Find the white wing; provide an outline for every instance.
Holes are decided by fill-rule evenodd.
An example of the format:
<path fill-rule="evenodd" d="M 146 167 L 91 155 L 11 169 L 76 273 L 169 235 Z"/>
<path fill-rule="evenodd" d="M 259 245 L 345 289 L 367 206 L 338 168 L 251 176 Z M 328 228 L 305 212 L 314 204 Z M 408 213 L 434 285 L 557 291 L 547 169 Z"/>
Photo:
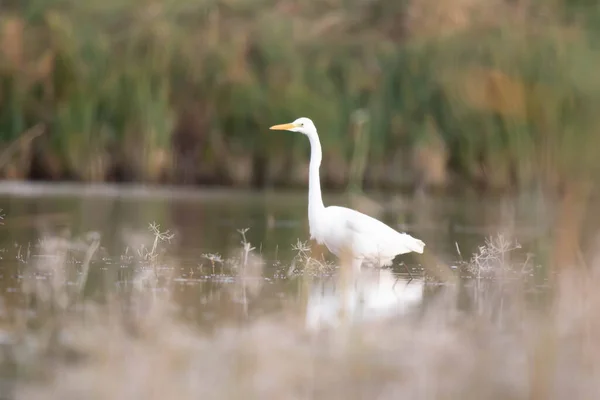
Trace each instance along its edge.
<path fill-rule="evenodd" d="M 356 257 L 368 259 L 378 259 L 383 263 L 389 262 L 397 255 L 412 252 L 422 253 L 425 245 L 421 240 L 416 239 L 405 233 L 400 233 L 383 223 L 367 215 L 354 210 L 343 207 L 331 206 L 326 208 L 327 218 L 331 228 L 325 240 L 326 244 L 334 254 L 341 246 L 350 245 Z"/>

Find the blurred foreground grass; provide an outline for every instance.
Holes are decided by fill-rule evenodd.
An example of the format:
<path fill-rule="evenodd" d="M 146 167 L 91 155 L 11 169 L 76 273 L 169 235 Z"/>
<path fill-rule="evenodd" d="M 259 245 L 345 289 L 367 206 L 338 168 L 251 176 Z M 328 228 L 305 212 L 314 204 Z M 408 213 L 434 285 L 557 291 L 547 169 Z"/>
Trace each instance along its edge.
<path fill-rule="evenodd" d="M 433 186 L 462 181 L 488 188 L 522 187 L 543 182 L 553 188 L 575 181 L 587 186 L 597 175 L 599 80 L 597 75 L 599 7 L 587 1 L 424 0 L 322 1 L 266 0 L 129 0 L 22 0 L 2 2 L 0 9 L 0 119 L 1 172 L 4 177 L 16 178 L 193 182 L 217 182 L 238 185 L 280 185 L 304 183 L 307 145 L 302 137 L 268 132 L 267 127 L 302 116 L 314 118 L 324 143 L 323 182 L 328 185 Z"/>
<path fill-rule="evenodd" d="M 4 291 L 1 324 L 0 383 L 3 395 L 20 399 L 260 399 L 337 398 L 422 399 L 539 399 L 594 398 L 600 387 L 600 349 L 598 315 L 600 303 L 597 257 L 592 255 L 588 270 L 566 270 L 544 284 L 535 260 L 518 253 L 518 245 L 504 237 L 491 238 L 461 267 L 464 281 L 440 281 L 425 273 L 425 283 L 399 283 L 398 296 L 415 284 L 422 289 L 422 300 L 402 314 L 359 321 L 341 318 L 338 324 L 307 330 L 306 313 L 311 290 L 320 293 L 319 277 L 332 272 L 327 265 L 318 264 L 299 246 L 299 258 L 269 279 L 262 258 L 244 239 L 238 255 L 229 260 L 210 254 L 195 273 L 179 267 L 165 250 L 170 234 L 152 225 L 152 234 L 112 265 L 90 263 L 99 257 L 101 238 L 92 232 L 80 238 L 47 237 L 19 253 L 19 273 L 12 277 L 12 291 Z M 210 330 L 202 330 L 189 321 L 179 299 L 184 287 L 209 282 L 217 289 L 202 292 L 196 303 L 207 312 L 221 310 Z M 274 312 L 260 314 L 256 306 L 257 298 L 276 282 L 285 281 L 288 286 L 298 285 L 297 299 L 289 292 Z M 118 274 L 117 286 L 98 296 L 86 288 L 89 273 Z M 222 304 L 231 301 L 238 312 L 225 314 Z"/>

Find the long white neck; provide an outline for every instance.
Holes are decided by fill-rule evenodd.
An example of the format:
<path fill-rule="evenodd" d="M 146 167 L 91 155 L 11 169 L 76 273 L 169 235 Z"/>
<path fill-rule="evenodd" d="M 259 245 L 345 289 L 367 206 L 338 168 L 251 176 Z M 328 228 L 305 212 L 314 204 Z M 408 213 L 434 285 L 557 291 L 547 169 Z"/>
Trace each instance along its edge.
<path fill-rule="evenodd" d="M 309 172 L 309 189 L 308 210 L 309 224 L 312 237 L 318 236 L 319 226 L 319 222 L 323 220 L 319 217 L 324 210 L 324 207 L 321 191 L 319 171 L 322 159 L 322 151 L 320 141 L 317 132 L 315 132 L 307 135 L 310 141 L 311 149 L 311 154 Z"/>

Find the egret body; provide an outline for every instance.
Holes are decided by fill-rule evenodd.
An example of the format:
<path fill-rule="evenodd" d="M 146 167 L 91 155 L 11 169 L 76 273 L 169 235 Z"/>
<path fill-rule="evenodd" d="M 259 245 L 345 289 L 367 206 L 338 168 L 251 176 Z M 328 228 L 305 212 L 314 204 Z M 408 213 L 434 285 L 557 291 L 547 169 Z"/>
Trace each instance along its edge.
<path fill-rule="evenodd" d="M 378 220 L 360 212 L 345 207 L 333 206 L 325 207 L 322 199 L 319 170 L 322 159 L 322 150 L 316 127 L 309 118 L 298 118 L 293 123 L 271 126 L 271 130 L 285 130 L 302 133 L 307 136 L 310 142 L 311 150 L 309 177 L 308 216 L 311 238 L 327 247 L 329 251 L 339 258 L 346 254 L 351 256 L 354 270 L 358 270 L 364 262 L 381 266 L 391 265 L 397 255 L 413 252 L 422 253 L 426 243 L 405 233 L 400 233 Z"/>

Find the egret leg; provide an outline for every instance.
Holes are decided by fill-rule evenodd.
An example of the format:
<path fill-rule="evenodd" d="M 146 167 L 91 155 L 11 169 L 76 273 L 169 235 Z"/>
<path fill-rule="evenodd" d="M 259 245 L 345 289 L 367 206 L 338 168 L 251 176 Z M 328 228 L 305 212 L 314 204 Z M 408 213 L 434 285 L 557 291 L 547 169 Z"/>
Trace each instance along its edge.
<path fill-rule="evenodd" d="M 405 269 L 407 272 L 411 281 L 413 278 L 413 276 L 408 266 L 403 262 L 402 261 L 402 265 L 406 268 Z"/>

